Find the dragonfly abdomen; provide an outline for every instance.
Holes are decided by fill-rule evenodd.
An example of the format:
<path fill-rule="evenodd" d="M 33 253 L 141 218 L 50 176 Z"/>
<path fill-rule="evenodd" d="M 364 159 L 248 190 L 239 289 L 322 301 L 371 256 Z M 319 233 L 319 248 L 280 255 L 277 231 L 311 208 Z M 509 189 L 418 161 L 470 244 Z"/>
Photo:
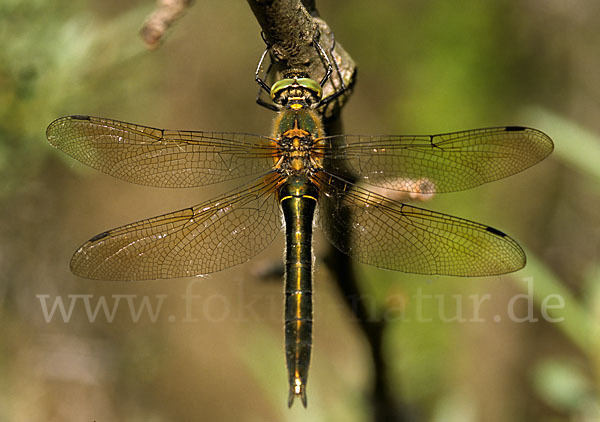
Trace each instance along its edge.
<path fill-rule="evenodd" d="M 284 215 L 286 228 L 285 291 L 285 345 L 289 384 L 290 391 L 288 405 L 292 405 L 295 398 L 299 397 L 306 408 L 306 386 L 311 354 L 312 340 L 312 226 L 317 200 L 317 192 L 315 186 L 304 176 L 293 176 L 284 184 L 279 193 L 280 202 Z"/>

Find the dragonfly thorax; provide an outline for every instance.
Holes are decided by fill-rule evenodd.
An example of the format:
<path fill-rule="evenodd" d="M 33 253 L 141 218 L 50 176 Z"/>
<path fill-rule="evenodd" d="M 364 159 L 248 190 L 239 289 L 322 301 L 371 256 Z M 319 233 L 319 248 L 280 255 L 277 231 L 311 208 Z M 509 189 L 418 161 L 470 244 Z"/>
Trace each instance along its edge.
<path fill-rule="evenodd" d="M 283 136 L 280 140 L 279 146 L 281 155 L 280 170 L 289 175 L 314 171 L 315 164 L 311 158 L 311 154 L 313 142 L 313 137 L 307 132 L 297 128 L 294 134 L 294 129 L 287 132 L 288 136 Z"/>
<path fill-rule="evenodd" d="M 288 176 L 302 174 L 308 176 L 322 169 L 321 154 L 317 140 L 323 136 L 320 119 L 315 111 L 306 108 L 296 109 L 286 109 L 281 111 L 275 122 L 274 137 L 277 143 L 277 162 L 276 167 L 278 171 Z"/>

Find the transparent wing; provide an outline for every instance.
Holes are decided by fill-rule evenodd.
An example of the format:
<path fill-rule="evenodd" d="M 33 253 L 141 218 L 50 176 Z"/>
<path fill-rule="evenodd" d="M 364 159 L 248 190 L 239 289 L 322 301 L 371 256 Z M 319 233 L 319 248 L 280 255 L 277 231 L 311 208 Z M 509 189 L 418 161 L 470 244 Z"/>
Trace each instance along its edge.
<path fill-rule="evenodd" d="M 247 261 L 271 243 L 281 227 L 278 202 L 272 192 L 279 178 L 275 176 L 200 205 L 119 227 L 95 236 L 79 248 L 71 260 L 71 269 L 75 274 L 87 278 L 109 280 L 144 280 L 194 276 L 218 271 Z"/>
<path fill-rule="evenodd" d="M 48 126 L 46 133 L 48 139 L 51 144 L 79 161 L 105 173 L 132 183 L 160 187 L 189 187 L 206 185 L 245 176 L 259 175 L 268 171 L 274 166 L 273 151 L 273 142 L 268 138 L 250 134 L 163 130 L 119 121 L 87 116 L 68 116 L 57 119 Z"/>
<path fill-rule="evenodd" d="M 341 135 L 324 138 L 324 152 L 328 167 L 333 173 L 346 178 L 356 178 L 364 183 L 388 189 L 428 194 L 457 191 L 467 189 L 515 174 L 537 163 L 549 155 L 553 149 L 553 141 L 540 130 L 514 126 L 471 130 L 444 134 L 423 136 L 375 136 Z"/>
<path fill-rule="evenodd" d="M 524 253 L 517 242 L 498 230 L 482 224 L 392 201 L 382 196 L 321 173 L 315 176 L 315 181 L 322 191 L 319 200 L 319 217 L 321 228 L 331 243 L 341 251 L 361 262 L 383 268 L 405 272 L 436 275 L 475 276 L 496 275 L 515 271 L 523 267 L 526 261 Z"/>

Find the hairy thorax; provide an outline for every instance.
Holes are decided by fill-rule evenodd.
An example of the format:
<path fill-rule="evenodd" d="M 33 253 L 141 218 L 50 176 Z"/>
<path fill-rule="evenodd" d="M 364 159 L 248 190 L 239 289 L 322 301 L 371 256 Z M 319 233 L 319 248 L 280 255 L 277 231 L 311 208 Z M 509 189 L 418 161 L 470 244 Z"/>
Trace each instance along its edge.
<path fill-rule="evenodd" d="M 322 125 L 319 117 L 313 110 L 300 106 L 295 109 L 291 107 L 281 111 L 275 121 L 273 138 L 276 140 L 278 152 L 276 160 L 276 168 L 287 176 L 296 175 L 302 175 L 309 176 L 322 169 L 322 148 L 320 140 L 323 136 Z"/>

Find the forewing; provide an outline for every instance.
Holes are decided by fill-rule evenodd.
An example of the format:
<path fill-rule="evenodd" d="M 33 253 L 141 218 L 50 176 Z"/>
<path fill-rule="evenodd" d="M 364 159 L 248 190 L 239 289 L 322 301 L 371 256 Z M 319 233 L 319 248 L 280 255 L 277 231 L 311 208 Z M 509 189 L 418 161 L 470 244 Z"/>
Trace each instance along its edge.
<path fill-rule="evenodd" d="M 319 219 L 322 230 L 333 245 L 343 252 L 361 262 L 383 268 L 411 273 L 462 276 L 482 276 L 502 274 L 518 270 L 525 265 L 525 255 L 518 243 L 502 232 L 482 224 L 392 201 L 382 196 L 334 178 L 321 176 L 317 176 L 317 183 L 325 193 L 319 196 Z"/>
<path fill-rule="evenodd" d="M 247 261 L 270 244 L 281 228 L 278 203 L 272 192 L 277 183 L 276 176 L 269 181 L 263 181 L 200 205 L 123 226 L 95 236 L 79 248 L 71 260 L 71 269 L 75 274 L 87 278 L 109 280 L 145 280 L 195 276 L 215 272 Z"/>
<path fill-rule="evenodd" d="M 325 156 L 328 161 L 328 170 L 339 176 L 357 180 L 372 185 L 388 189 L 428 194 L 457 191 L 467 189 L 515 174 L 533 165 L 547 157 L 553 151 L 553 141 L 540 130 L 514 126 L 480 129 L 426 136 L 374 136 L 342 135 L 325 138 Z"/>
<path fill-rule="evenodd" d="M 90 116 L 68 116 L 57 119 L 49 125 L 46 132 L 49 143 L 81 162 L 101 171 L 126 181 L 138 184 L 160 187 L 186 187 L 201 186 L 247 176 L 263 174 L 270 170 L 274 165 L 272 141 L 268 138 L 250 134 L 167 130 Z"/>

